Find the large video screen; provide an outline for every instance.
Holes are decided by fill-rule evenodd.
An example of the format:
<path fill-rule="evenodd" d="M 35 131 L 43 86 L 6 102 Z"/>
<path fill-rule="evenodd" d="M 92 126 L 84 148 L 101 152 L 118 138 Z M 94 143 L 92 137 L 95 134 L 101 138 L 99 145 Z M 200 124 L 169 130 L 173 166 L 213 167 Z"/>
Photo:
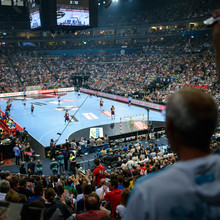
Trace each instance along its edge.
<path fill-rule="evenodd" d="M 42 23 L 41 25 L 40 10 L 39 5 L 37 4 L 35 0 L 29 0 L 28 3 L 29 12 L 30 20 L 30 27 L 31 29 L 35 29 L 41 27 Z"/>
<path fill-rule="evenodd" d="M 76 0 L 78 1 L 70 0 L 57 0 L 57 25 L 62 26 L 90 26 L 90 21 L 89 4 L 89 0 Z"/>

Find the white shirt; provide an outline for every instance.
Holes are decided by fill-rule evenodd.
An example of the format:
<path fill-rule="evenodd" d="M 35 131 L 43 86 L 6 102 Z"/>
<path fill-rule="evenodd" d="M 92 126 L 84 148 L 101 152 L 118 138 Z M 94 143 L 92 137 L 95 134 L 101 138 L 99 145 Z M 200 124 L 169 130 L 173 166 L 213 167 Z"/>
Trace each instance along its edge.
<path fill-rule="evenodd" d="M 126 211 L 126 220 L 142 219 L 149 220 L 158 220 L 189 219 L 193 220 L 200 219 L 198 220 L 213 219 L 220 219 L 220 161 L 220 155 L 209 154 L 208 156 L 186 161 L 180 161 L 161 172 L 159 172 L 153 175 L 150 174 L 146 176 L 142 177 L 137 180 L 131 197 L 129 200 Z"/>
<path fill-rule="evenodd" d="M 6 193 L 0 193 L 0 201 L 4 201 L 5 199 Z"/>
<path fill-rule="evenodd" d="M 121 220 L 123 220 L 125 215 L 126 207 L 123 205 L 118 205 L 116 208 L 116 213 L 118 213 L 121 218 Z"/>
<path fill-rule="evenodd" d="M 96 189 L 96 191 L 95 191 L 98 196 L 100 196 L 103 190 L 103 186 L 101 187 Z M 107 186 L 107 192 L 109 192 L 109 188 Z M 107 194 L 104 192 L 103 196 L 105 196 Z"/>

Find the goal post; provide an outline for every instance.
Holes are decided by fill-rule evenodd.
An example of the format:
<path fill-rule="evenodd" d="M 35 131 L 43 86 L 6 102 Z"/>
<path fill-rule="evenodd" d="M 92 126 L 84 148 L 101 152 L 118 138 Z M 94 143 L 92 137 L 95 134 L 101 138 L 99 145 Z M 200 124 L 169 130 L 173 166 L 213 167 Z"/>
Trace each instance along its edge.
<path fill-rule="evenodd" d="M 143 114 L 137 114 L 139 115 L 126 116 L 120 117 L 120 134 L 132 132 L 140 130 L 143 130 L 148 129 L 147 121 L 147 117 Z"/>

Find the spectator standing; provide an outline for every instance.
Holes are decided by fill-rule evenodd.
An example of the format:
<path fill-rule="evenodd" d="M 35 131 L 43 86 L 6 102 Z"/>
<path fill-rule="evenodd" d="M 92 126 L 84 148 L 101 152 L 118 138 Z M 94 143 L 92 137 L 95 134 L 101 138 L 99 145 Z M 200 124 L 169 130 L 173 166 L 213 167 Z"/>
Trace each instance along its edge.
<path fill-rule="evenodd" d="M 104 144 L 109 144 L 109 139 L 107 135 L 105 133 L 104 138 Z"/>
<path fill-rule="evenodd" d="M 58 174 L 58 166 L 59 166 L 56 160 L 54 159 L 56 158 L 53 158 L 51 164 L 50 163 L 50 168 L 55 176 L 56 175 Z"/>
<path fill-rule="evenodd" d="M 16 165 L 20 165 L 20 151 L 19 146 L 17 143 L 13 149 L 15 155 L 16 161 Z"/>
<path fill-rule="evenodd" d="M 101 164 L 99 159 L 94 159 L 94 162 L 96 166 L 95 170 L 93 172 L 93 184 L 96 186 L 100 186 L 100 181 L 101 179 L 105 179 L 105 169 Z"/>
<path fill-rule="evenodd" d="M 112 179 L 110 183 L 109 190 L 110 188 L 110 192 L 106 193 L 106 196 L 105 194 L 104 198 L 106 201 L 106 202 L 110 203 L 111 207 L 111 217 L 113 217 L 113 219 L 116 215 L 116 208 L 119 204 L 120 206 L 121 200 L 121 196 L 122 190 L 118 189 L 118 183 L 116 179 Z M 107 190 L 106 187 L 103 187 L 103 191 L 100 196 L 100 199 L 103 200 L 103 194 L 108 191 L 105 190 Z"/>
<path fill-rule="evenodd" d="M 27 174 L 26 170 L 24 166 L 24 162 L 22 162 L 21 165 L 20 170 L 20 174 Z"/>
<path fill-rule="evenodd" d="M 89 141 L 90 142 L 90 146 L 95 146 L 96 145 L 95 140 L 95 139 L 92 135 Z"/>
<path fill-rule="evenodd" d="M 66 139 L 66 141 L 64 145 L 67 149 L 69 152 L 69 150 L 71 146 L 71 145 L 68 139 Z"/>
<path fill-rule="evenodd" d="M 64 170 L 64 156 L 60 150 L 59 154 L 58 159 L 57 157 L 60 169 L 60 172 L 63 172 Z"/>
<path fill-rule="evenodd" d="M 22 141 L 21 144 L 19 140 L 19 146 L 21 154 L 21 161 L 24 161 L 25 159 L 24 152 L 26 147 L 24 143 Z"/>
<path fill-rule="evenodd" d="M 65 147 L 62 153 L 63 153 L 64 157 L 64 162 L 65 170 L 68 170 L 68 152 L 67 147 Z"/>
<path fill-rule="evenodd" d="M 55 157 L 56 151 L 56 145 L 54 144 L 52 144 L 50 148 L 50 157 L 51 159 Z"/>
<path fill-rule="evenodd" d="M 129 201 L 125 219 L 129 220 L 138 219 L 152 219 L 177 219 L 186 218 L 186 216 L 193 216 L 193 219 L 220 219 L 220 204 L 218 200 L 220 193 L 219 183 L 220 179 L 219 171 L 220 167 L 220 159 L 219 155 L 211 154 L 209 146 L 211 138 L 217 124 L 217 120 L 218 112 L 216 104 L 209 94 L 203 92 L 197 89 L 189 88 L 185 88 L 177 92 L 168 100 L 166 111 L 166 131 L 169 142 L 173 151 L 177 153 L 179 161 L 162 172 L 154 176 L 148 175 L 137 180 L 133 195 Z"/>
<path fill-rule="evenodd" d="M 52 146 L 56 144 L 56 139 L 55 141 L 52 139 L 51 138 L 50 144 L 50 148 L 52 148 Z"/>
<path fill-rule="evenodd" d="M 33 162 L 33 158 L 31 158 L 31 160 L 28 164 L 28 173 L 30 174 L 34 174 L 35 172 L 35 163 Z"/>
<path fill-rule="evenodd" d="M 21 141 L 24 142 L 28 139 L 27 138 L 28 132 L 27 132 L 25 127 L 24 127 L 20 134 L 21 136 Z"/>
<path fill-rule="evenodd" d="M 43 169 L 42 164 L 39 159 L 38 159 L 36 167 L 38 175 L 40 175 L 40 177 L 43 173 Z"/>
<path fill-rule="evenodd" d="M 70 153 L 69 161 L 70 163 L 70 170 L 73 171 L 73 174 L 76 174 L 75 167 L 76 169 L 76 156 L 75 158 L 74 153 Z"/>

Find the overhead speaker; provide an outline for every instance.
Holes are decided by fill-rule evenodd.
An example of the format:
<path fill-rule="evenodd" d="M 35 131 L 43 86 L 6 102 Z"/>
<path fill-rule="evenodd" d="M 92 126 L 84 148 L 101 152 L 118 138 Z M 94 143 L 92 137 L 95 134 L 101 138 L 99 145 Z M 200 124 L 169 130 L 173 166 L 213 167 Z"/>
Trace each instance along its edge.
<path fill-rule="evenodd" d="M 112 1 L 113 0 L 109 0 L 104 4 L 104 8 L 107 8 L 111 5 Z"/>

